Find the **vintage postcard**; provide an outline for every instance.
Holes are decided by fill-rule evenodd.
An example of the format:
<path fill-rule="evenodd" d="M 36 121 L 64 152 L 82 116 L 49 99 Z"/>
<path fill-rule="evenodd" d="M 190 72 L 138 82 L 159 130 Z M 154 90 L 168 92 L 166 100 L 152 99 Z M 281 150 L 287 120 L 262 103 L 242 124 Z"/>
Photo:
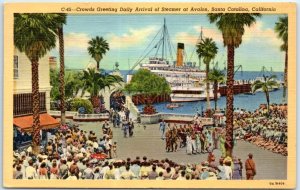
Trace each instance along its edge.
<path fill-rule="evenodd" d="M 4 92 L 3 179 L 5 187 L 72 188 L 262 188 L 273 189 L 294 188 L 296 184 L 296 9 L 295 3 L 184 3 L 6 3 L 4 9 Z"/>

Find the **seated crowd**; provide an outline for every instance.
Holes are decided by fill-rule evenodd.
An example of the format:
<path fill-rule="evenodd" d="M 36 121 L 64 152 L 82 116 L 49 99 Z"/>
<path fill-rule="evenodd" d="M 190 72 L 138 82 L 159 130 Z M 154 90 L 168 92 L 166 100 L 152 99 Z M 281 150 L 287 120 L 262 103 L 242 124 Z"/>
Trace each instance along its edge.
<path fill-rule="evenodd" d="M 267 114 L 267 108 L 263 106 L 253 112 L 242 111 L 234 114 L 234 125 L 235 135 L 237 138 L 241 138 L 254 144 L 262 148 L 269 150 L 273 152 L 282 154 L 283 155 L 287 155 L 287 112 L 286 105 L 278 105 L 274 104 L 270 106 L 269 114 Z"/>

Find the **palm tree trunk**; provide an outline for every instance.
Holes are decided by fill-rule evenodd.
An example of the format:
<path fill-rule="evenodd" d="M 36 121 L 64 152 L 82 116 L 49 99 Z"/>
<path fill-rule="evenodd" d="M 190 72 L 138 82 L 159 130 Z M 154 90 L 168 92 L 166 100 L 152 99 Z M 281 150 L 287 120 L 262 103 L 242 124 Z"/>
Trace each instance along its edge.
<path fill-rule="evenodd" d="M 269 107 L 270 102 L 269 93 L 267 90 L 265 93 L 266 94 L 267 106 L 268 115 L 269 115 L 269 111 L 270 105 Z"/>
<path fill-rule="evenodd" d="M 59 77 L 60 85 L 60 97 L 61 105 L 60 103 L 61 119 L 61 124 L 64 125 L 65 123 L 65 90 L 64 77 L 65 73 L 64 71 L 65 67 L 64 62 L 64 45 L 63 32 L 63 28 L 62 26 L 58 28 L 59 45 L 60 61 L 60 73 Z"/>
<path fill-rule="evenodd" d="M 97 71 L 99 71 L 100 67 L 100 61 L 97 61 Z"/>
<path fill-rule="evenodd" d="M 97 96 L 92 96 L 91 98 L 91 102 L 93 106 L 93 108 L 98 108 L 100 105 L 100 100 L 99 96 L 95 95 Z"/>
<path fill-rule="evenodd" d="M 288 48 L 285 52 L 285 62 L 284 75 L 284 79 L 283 94 L 283 101 L 286 102 L 287 102 L 286 99 L 286 94 L 288 82 L 287 80 L 288 68 Z"/>
<path fill-rule="evenodd" d="M 217 110 L 217 100 L 218 96 L 217 98 L 218 90 L 218 84 L 215 80 L 214 85 L 214 96 L 215 110 Z"/>
<path fill-rule="evenodd" d="M 233 90 L 234 82 L 234 56 L 235 50 L 233 45 L 228 45 L 227 48 L 227 79 L 226 83 L 227 87 L 226 98 L 226 137 L 225 141 L 226 155 L 232 157 L 233 143 L 233 112 L 234 104 L 233 106 L 234 100 L 234 94 Z"/>
<path fill-rule="evenodd" d="M 211 109 L 210 106 L 210 96 L 209 89 L 210 87 L 208 79 L 209 67 L 209 62 L 207 62 L 206 65 L 206 82 L 207 80 L 206 85 L 207 100 L 207 102 L 206 111 L 207 109 L 207 111 Z"/>
<path fill-rule="evenodd" d="M 33 135 L 32 134 L 33 138 L 32 141 L 33 153 L 37 155 L 40 151 L 40 118 L 39 111 L 40 113 L 40 108 L 39 85 L 39 68 L 38 70 L 39 64 L 37 60 L 33 60 L 31 61 L 32 67 L 31 65 L 32 73 L 32 99 L 33 123 L 32 127 Z"/>

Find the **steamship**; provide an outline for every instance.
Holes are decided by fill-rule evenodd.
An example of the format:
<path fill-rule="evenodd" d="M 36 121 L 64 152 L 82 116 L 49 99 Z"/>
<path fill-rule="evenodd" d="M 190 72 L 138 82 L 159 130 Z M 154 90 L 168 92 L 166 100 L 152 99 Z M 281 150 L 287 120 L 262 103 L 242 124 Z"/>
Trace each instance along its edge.
<path fill-rule="evenodd" d="M 162 47 L 161 57 L 157 56 L 150 57 L 147 61 L 142 62 L 142 60 L 137 62 L 138 64 L 134 66 L 134 68 L 138 65 L 143 69 L 147 69 L 156 74 L 160 76 L 165 78 L 169 84 L 171 88 L 171 92 L 170 97 L 172 102 L 190 102 L 197 101 L 206 100 L 207 96 L 206 89 L 206 82 L 204 82 L 206 77 L 205 71 L 200 70 L 196 65 L 196 63 L 188 62 L 184 62 L 184 43 L 177 43 L 177 57 L 176 61 L 171 62 L 167 59 L 165 47 L 170 47 L 170 40 L 168 40 L 168 33 L 165 22 L 164 23 L 162 31 L 163 33 L 162 37 L 154 47 L 156 49 Z M 209 98 L 213 99 L 214 96 L 213 91 L 213 87 L 211 84 L 209 87 Z M 127 79 L 130 80 L 130 77 Z M 218 93 L 218 97 L 220 96 Z M 158 52 L 158 50 L 155 51 Z"/>

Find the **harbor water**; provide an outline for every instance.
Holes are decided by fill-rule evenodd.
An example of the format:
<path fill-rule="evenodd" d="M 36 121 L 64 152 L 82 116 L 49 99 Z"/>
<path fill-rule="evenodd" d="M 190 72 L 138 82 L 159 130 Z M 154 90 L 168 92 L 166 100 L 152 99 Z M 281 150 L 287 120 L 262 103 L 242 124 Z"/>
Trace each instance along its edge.
<path fill-rule="evenodd" d="M 165 106 L 170 103 L 168 102 L 154 104 L 155 108 L 156 108 L 157 112 L 169 113 L 180 114 L 184 114 L 195 115 L 198 110 L 200 113 L 206 109 L 206 101 L 199 101 L 197 102 L 189 102 L 179 103 L 183 105 L 183 106 L 173 109 L 169 109 Z M 266 104 L 266 98 L 264 92 L 256 92 L 254 95 L 240 94 L 234 96 L 234 108 L 244 109 L 249 111 L 253 111 L 257 109 L 260 104 Z M 235 76 L 235 80 L 252 80 L 257 77 L 261 76 L 261 72 L 253 71 L 255 72 L 249 71 L 245 71 L 243 72 L 237 72 Z M 279 104 L 282 103 L 283 98 L 283 89 L 281 88 L 278 90 L 270 92 L 270 103 L 275 103 Z M 226 109 L 226 95 L 218 99 L 217 103 L 219 109 Z M 277 77 L 277 79 L 283 81 L 283 72 L 273 72 Z M 136 107 L 138 107 L 139 111 L 142 111 L 144 105 L 140 105 Z M 214 102 L 212 99 L 210 102 L 211 108 L 214 108 Z"/>

